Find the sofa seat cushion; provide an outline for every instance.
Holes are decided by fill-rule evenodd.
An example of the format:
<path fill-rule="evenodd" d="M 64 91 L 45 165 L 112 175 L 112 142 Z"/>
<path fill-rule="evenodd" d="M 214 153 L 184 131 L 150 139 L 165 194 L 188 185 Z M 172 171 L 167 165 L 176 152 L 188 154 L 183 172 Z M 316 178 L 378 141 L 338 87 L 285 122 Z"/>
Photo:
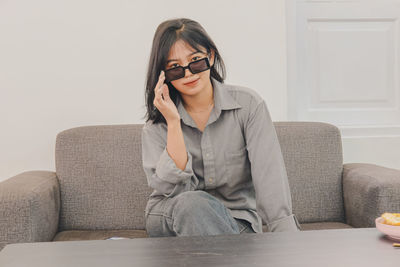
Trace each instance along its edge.
<path fill-rule="evenodd" d="M 336 229 L 340 229 L 353 228 L 352 226 L 339 222 L 317 222 L 313 223 L 304 223 L 300 224 L 301 230 L 301 231 L 314 230 L 321 230 Z M 263 225 L 263 232 L 267 232 L 268 230 L 267 226 L 265 225 Z"/>
<path fill-rule="evenodd" d="M 317 222 L 315 223 L 308 223 L 300 224 L 301 228 L 302 231 L 313 230 L 319 230 L 336 229 L 340 229 L 353 228 L 353 227 L 347 224 L 339 222 Z"/>
<path fill-rule="evenodd" d="M 93 231 L 85 230 L 70 230 L 68 231 L 64 231 L 57 233 L 53 241 L 68 241 L 91 240 L 104 240 L 113 237 L 138 238 L 144 238 L 148 236 L 145 230 L 97 230 Z M 318 222 L 316 223 L 306 223 L 300 224 L 302 231 L 313 230 L 338 229 L 352 228 L 350 225 L 338 222 Z M 267 233 L 267 229 L 266 225 L 263 225 L 263 231 Z"/>
<path fill-rule="evenodd" d="M 86 230 L 67 230 L 69 231 L 64 231 L 57 233 L 53 240 L 54 241 L 70 241 L 93 240 L 104 240 L 113 237 L 138 238 L 143 238 L 148 236 L 145 230 L 92 230 L 94 231 Z"/>

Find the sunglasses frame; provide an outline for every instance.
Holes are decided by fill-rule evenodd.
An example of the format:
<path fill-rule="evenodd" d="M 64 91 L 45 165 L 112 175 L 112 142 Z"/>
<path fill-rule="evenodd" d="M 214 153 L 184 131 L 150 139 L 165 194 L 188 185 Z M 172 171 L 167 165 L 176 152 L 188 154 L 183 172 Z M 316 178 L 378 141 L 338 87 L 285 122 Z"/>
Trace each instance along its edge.
<path fill-rule="evenodd" d="M 167 82 L 170 82 L 185 77 L 185 70 L 188 69 L 189 69 L 192 74 L 194 74 L 202 72 L 207 70 L 211 68 L 208 57 L 204 57 L 204 58 L 191 62 L 186 66 L 182 67 L 183 66 L 180 66 L 166 70 L 164 70 L 165 74 L 166 77 L 168 71 L 178 69 L 178 68 L 183 69 L 183 76 L 170 80 L 168 80 L 166 79 Z M 197 72 L 193 72 L 190 66 L 193 64 L 203 60 L 206 62 L 207 68 L 201 71 Z"/>

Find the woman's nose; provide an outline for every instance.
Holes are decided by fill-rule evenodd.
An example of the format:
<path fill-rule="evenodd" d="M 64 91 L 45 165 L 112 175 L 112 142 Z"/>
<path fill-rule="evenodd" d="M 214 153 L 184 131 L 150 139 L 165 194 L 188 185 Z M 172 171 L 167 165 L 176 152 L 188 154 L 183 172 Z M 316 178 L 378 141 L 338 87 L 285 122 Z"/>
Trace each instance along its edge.
<path fill-rule="evenodd" d="M 192 74 L 190 70 L 189 69 L 188 67 L 186 70 L 185 68 L 185 78 L 187 76 L 191 76 Z"/>

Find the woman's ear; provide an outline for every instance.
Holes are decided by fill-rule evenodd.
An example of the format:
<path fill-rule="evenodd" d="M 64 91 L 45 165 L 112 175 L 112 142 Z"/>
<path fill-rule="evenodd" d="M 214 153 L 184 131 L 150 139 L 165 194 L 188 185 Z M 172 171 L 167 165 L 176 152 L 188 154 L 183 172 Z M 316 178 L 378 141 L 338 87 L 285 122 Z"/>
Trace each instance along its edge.
<path fill-rule="evenodd" d="M 215 51 L 212 49 L 211 48 L 210 55 L 210 67 L 213 67 L 215 59 Z"/>

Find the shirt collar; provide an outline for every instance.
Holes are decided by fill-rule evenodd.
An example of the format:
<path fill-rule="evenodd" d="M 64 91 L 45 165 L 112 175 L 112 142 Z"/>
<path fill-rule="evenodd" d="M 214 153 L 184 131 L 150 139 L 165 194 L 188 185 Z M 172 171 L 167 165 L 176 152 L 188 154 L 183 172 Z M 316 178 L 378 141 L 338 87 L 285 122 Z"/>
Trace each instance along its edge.
<path fill-rule="evenodd" d="M 211 76 L 210 78 L 213 88 L 214 102 L 214 106 L 211 112 L 207 125 L 212 123 L 218 119 L 220 115 L 222 110 L 229 110 L 239 108 L 242 106 L 238 104 L 228 91 L 228 85 L 220 82 Z M 177 99 L 177 109 L 183 122 L 189 126 L 196 128 L 198 127 L 191 117 L 187 112 L 183 105 L 181 97 L 178 92 Z"/>

